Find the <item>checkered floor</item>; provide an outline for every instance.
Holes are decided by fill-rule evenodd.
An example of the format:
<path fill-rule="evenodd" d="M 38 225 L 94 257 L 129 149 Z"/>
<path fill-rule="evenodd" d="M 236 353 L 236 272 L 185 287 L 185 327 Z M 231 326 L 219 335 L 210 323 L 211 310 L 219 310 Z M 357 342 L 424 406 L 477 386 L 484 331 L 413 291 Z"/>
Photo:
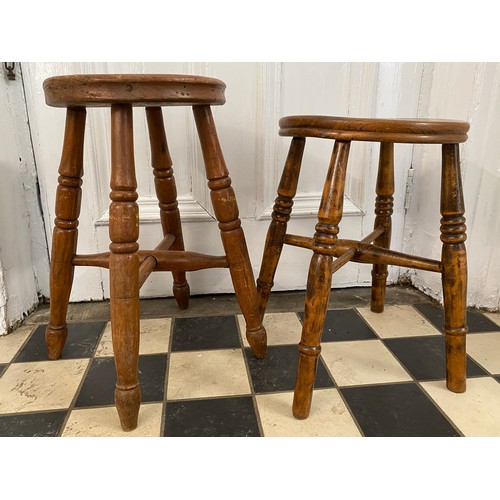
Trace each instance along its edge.
<path fill-rule="evenodd" d="M 292 311 L 267 314 L 265 322 L 269 339 L 268 357 L 262 360 L 254 359 L 244 337 L 242 316 L 234 315 L 142 319 L 139 367 L 142 397 L 138 428 L 131 433 L 121 433 L 113 402 L 115 375 L 109 323 L 102 321 L 72 323 L 62 360 L 48 362 L 44 344 L 45 324 L 23 326 L 10 335 L 0 338 L 0 436 L 353 436 L 500 436 L 500 315 L 470 311 L 468 315 L 470 333 L 468 337 L 468 378 L 466 394 L 454 394 L 445 389 L 444 340 L 438 329 L 442 323 L 442 309 L 426 300 L 421 303 L 388 306 L 382 315 L 371 313 L 368 307 L 329 310 L 324 329 L 321 355 L 310 417 L 303 421 L 295 420 L 290 412 L 296 374 L 297 344 L 300 338 L 302 313 Z"/>

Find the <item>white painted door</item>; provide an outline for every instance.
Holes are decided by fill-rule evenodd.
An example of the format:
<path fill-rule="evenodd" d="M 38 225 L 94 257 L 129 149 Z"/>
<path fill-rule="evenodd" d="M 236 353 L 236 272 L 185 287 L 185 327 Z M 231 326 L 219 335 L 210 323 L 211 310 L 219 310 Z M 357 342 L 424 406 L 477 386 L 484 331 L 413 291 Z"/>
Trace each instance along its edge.
<path fill-rule="evenodd" d="M 254 272 L 257 277 L 264 242 L 277 186 L 290 140 L 278 136 L 278 120 L 282 115 L 309 114 L 394 117 L 416 116 L 419 100 L 422 65 L 417 63 L 382 64 L 378 63 L 23 63 L 22 68 L 45 221 L 50 245 L 58 167 L 64 129 L 65 111 L 45 106 L 42 85 L 45 78 L 55 75 L 78 73 L 185 73 L 211 76 L 224 80 L 227 86 L 225 106 L 214 107 L 215 121 L 237 198 Z M 190 108 L 164 108 L 164 116 L 177 185 L 186 249 L 220 255 L 222 247 L 209 200 L 201 157 Z M 89 109 L 87 121 L 82 209 L 79 228 L 78 253 L 92 253 L 108 251 L 108 194 L 110 155 L 109 109 Z M 341 237 L 357 239 L 371 230 L 373 222 L 374 185 L 379 147 L 357 142 L 351 151 L 344 217 L 341 227 Z M 331 141 L 311 139 L 306 147 L 303 170 L 289 232 L 311 236 L 314 231 L 314 220 L 332 147 Z M 142 248 L 153 248 L 162 237 L 150 163 L 146 127 L 142 109 L 134 109 L 135 145 L 141 227 L 140 242 Z M 304 289 L 310 255 L 308 250 L 286 247 L 275 280 L 275 290 Z M 76 270 L 71 301 L 100 300 L 109 296 L 107 272 L 87 267 Z M 406 176 L 411 163 L 412 147 L 397 148 L 396 158 L 397 166 L 393 248 L 401 251 L 403 236 L 403 210 Z M 227 269 L 192 272 L 189 278 L 192 294 L 233 292 Z M 370 282 L 370 267 L 350 263 L 334 276 L 334 287 L 355 286 Z M 169 273 L 154 273 L 140 291 L 143 297 L 171 295 L 171 279 Z M 399 270 L 393 269 L 389 279 L 393 282 L 397 279 Z M 46 283 L 41 293 L 49 294 Z"/>
<path fill-rule="evenodd" d="M 48 257 L 42 219 L 37 198 L 37 185 L 22 83 L 19 73 L 19 68 L 15 67 L 16 78 L 12 81 L 5 77 L 3 63 L 0 72 L 0 272 L 0 335 L 3 335 L 17 326 L 22 319 L 38 305 L 39 284 L 48 280 Z"/>

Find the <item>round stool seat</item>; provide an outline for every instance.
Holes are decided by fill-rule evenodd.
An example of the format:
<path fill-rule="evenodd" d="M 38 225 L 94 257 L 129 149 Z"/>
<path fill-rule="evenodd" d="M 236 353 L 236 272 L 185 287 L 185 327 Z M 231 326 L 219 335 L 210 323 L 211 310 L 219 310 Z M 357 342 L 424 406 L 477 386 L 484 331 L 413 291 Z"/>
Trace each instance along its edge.
<path fill-rule="evenodd" d="M 199 104 L 212 105 L 221 105 L 225 103 L 224 92 L 226 85 L 218 79 L 201 76 L 186 75 L 142 74 L 106 74 L 94 75 L 69 75 L 52 77 L 45 80 L 43 85 L 46 103 L 50 106 L 59 107 L 98 107 L 109 106 L 113 104 L 127 103 L 136 106 L 150 106 L 195 105 Z"/>
<path fill-rule="evenodd" d="M 404 143 L 440 144 L 450 144 L 466 142 L 470 123 L 463 121 L 428 119 L 379 119 L 304 115 L 302 116 L 290 116 L 282 118 L 279 123 L 279 136 L 306 137 L 315 137 L 348 141 L 366 141 Z"/>

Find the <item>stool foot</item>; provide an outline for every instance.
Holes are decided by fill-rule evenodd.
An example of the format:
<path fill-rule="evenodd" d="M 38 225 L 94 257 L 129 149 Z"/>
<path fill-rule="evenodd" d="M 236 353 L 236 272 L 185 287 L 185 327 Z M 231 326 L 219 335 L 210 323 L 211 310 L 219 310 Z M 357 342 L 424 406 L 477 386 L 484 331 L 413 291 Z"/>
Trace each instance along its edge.
<path fill-rule="evenodd" d="M 298 374 L 294 394 L 292 409 L 293 415 L 296 419 L 302 420 L 308 418 L 310 411 L 319 355 L 321 348 L 317 347 L 306 346 L 300 343 L 299 349 Z"/>
<path fill-rule="evenodd" d="M 386 285 L 388 273 L 377 273 L 374 271 L 372 271 L 372 280 L 371 303 L 370 310 L 375 313 L 382 313 L 384 310 L 386 289 Z"/>
<path fill-rule="evenodd" d="M 122 389 L 116 386 L 115 393 L 115 403 L 121 426 L 123 431 L 128 432 L 137 428 L 138 422 L 138 417 L 141 399 L 141 393 L 140 386 L 137 386 L 130 389 Z"/>
<path fill-rule="evenodd" d="M 188 309 L 189 305 L 190 292 L 190 288 L 188 282 L 186 281 L 182 284 L 178 284 L 174 282 L 173 287 L 173 294 L 178 306 L 180 310 Z"/>
<path fill-rule="evenodd" d="M 447 335 L 445 339 L 446 347 L 446 366 L 447 378 L 446 385 L 449 390 L 456 393 L 464 393 L 466 390 L 466 360 L 465 335 L 461 336 Z"/>
<path fill-rule="evenodd" d="M 247 328 L 246 333 L 246 337 L 255 357 L 258 359 L 264 358 L 267 353 L 267 334 L 265 329 L 261 324 L 258 328 Z"/>
<path fill-rule="evenodd" d="M 49 325 L 46 330 L 45 334 L 46 348 L 47 346 L 48 356 L 50 360 L 55 360 L 61 357 L 68 334 L 68 330 L 67 326 L 61 327 L 56 327 Z"/>

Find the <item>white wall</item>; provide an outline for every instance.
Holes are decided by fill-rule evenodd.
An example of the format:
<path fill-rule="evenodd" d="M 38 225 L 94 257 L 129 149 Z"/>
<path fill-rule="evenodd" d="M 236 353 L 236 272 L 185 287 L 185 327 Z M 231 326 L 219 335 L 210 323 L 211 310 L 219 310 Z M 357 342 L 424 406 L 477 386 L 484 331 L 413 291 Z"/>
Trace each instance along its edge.
<path fill-rule="evenodd" d="M 1 174 L 0 185 L 0 336 L 9 332 L 39 303 L 39 293 L 47 294 L 48 256 L 42 218 L 38 202 L 36 175 L 24 101 L 22 82 L 18 73 L 16 81 L 8 81 L 2 73 L 0 77 L 0 170 Z"/>
<path fill-rule="evenodd" d="M 500 304 L 500 63 L 426 63 L 424 67 L 418 116 L 425 117 L 467 120 L 471 125 L 468 141 L 461 146 L 461 160 L 468 238 L 466 243 L 469 270 L 468 293 L 468 305 L 498 311 Z M 439 237 L 439 218 L 440 147 L 425 148 L 415 148 L 413 160 L 415 184 L 405 227 L 405 251 L 439 259 L 441 248 Z M 439 275 L 427 272 L 419 271 L 408 273 L 414 285 L 435 298 L 441 301 L 441 285 Z"/>

